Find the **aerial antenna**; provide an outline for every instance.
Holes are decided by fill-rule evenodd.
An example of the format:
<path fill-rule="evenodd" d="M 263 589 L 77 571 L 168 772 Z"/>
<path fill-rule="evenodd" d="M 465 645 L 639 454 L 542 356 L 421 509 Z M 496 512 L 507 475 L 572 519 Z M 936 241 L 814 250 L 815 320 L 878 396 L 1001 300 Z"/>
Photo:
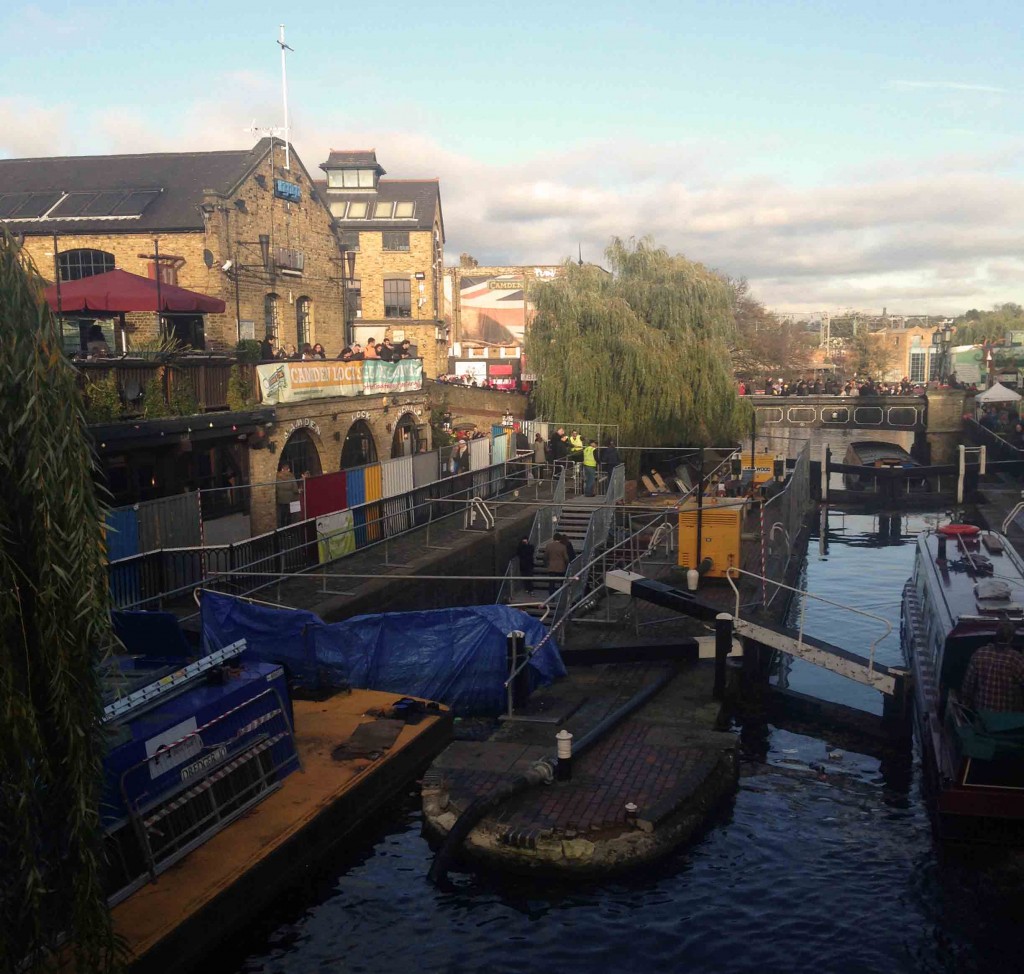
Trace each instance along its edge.
<path fill-rule="evenodd" d="M 285 170 L 290 170 L 289 121 L 288 114 L 287 81 L 286 72 L 286 52 L 294 50 L 285 42 L 285 25 L 281 23 L 278 42 L 281 50 L 282 84 L 284 115 Z"/>
<path fill-rule="evenodd" d="M 583 267 L 584 263 L 582 255 L 581 243 L 578 243 L 579 253 L 578 266 Z"/>

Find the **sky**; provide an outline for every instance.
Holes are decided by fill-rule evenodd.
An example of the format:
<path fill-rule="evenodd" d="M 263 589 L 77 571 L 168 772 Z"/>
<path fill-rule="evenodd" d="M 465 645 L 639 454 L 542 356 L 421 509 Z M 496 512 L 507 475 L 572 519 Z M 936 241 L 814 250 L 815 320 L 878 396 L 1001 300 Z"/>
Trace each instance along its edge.
<path fill-rule="evenodd" d="M 387 4 L 248 3 L 9 0 L 0 10 L 0 157 L 241 148 L 253 144 L 252 128 L 283 123 L 278 24 L 286 24 L 291 142 L 313 174 L 331 149 L 375 148 L 381 165 L 395 178 L 440 177 L 448 264 L 469 252 L 482 264 L 548 264 L 579 255 L 599 263 L 611 237 L 643 237 L 732 277 L 749 279 L 754 295 L 774 310 L 954 314 L 1024 299 L 1024 62 L 1024 5 L 1017 2 L 711 2 L 521 0 L 517 3 L 392 1 Z"/>

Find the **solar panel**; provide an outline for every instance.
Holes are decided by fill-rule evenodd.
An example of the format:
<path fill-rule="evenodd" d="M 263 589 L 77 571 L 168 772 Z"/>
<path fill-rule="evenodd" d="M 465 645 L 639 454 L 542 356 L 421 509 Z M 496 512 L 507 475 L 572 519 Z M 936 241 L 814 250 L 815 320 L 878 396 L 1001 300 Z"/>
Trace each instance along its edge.
<path fill-rule="evenodd" d="M 95 197 L 84 206 L 80 215 L 85 216 L 108 216 L 113 214 L 114 208 L 125 195 L 124 189 L 112 192 L 98 192 Z"/>
<path fill-rule="evenodd" d="M 15 220 L 41 217 L 60 197 L 61 193 L 47 192 L 40 193 L 20 193 L 5 195 L 0 202 L 0 218 Z"/>
<path fill-rule="evenodd" d="M 133 216 L 141 215 L 148 205 L 154 201 L 160 194 L 161 190 L 133 190 L 128 192 L 125 198 L 113 208 L 112 213 L 116 215 Z"/>
<path fill-rule="evenodd" d="M 97 197 L 97 192 L 75 192 L 68 195 L 51 213 L 51 217 L 56 219 L 83 215 L 83 209 Z"/>

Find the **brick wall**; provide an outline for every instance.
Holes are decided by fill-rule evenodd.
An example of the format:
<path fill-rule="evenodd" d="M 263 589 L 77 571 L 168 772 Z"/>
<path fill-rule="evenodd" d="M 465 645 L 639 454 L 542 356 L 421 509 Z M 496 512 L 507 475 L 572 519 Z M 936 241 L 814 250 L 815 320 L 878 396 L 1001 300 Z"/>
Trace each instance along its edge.
<path fill-rule="evenodd" d="M 297 304 L 303 296 L 311 300 L 310 343 L 322 342 L 331 358 L 336 356 L 345 342 L 340 254 L 329 212 L 312 189 L 312 181 L 296 153 L 291 153 L 291 170 L 284 170 L 284 146 L 275 142 L 273 159 L 269 151 L 254 171 L 229 194 L 207 193 L 203 205 L 210 209 L 203 231 L 147 233 L 65 234 L 58 237 L 59 250 L 93 248 L 113 253 L 117 267 L 146 277 L 150 261 L 137 255 L 154 253 L 154 238 L 158 239 L 161 255 L 183 258 L 177 276 L 178 285 L 225 301 L 225 314 L 205 316 L 206 349 L 213 351 L 233 350 L 237 341 L 236 306 L 241 319 L 254 321 L 256 339 L 263 338 L 266 295 L 278 294 L 279 336 L 286 344 L 297 344 Z M 271 259 L 279 246 L 303 252 L 305 260 L 302 275 L 286 275 L 264 266 L 259 236 L 268 235 Z M 54 278 L 53 241 L 51 236 L 26 237 L 25 247 L 46 279 Z M 154 338 L 157 332 L 156 314 L 129 315 L 129 343 Z M 295 204 L 273 196 L 275 177 L 300 185 L 303 200 Z M 213 258 L 208 268 L 203 253 L 208 250 Z M 229 272 L 221 270 L 227 260 L 234 262 Z"/>
<path fill-rule="evenodd" d="M 433 408 L 447 409 L 451 412 L 453 424 L 472 422 L 482 429 L 489 429 L 492 425 L 501 423 L 502 417 L 508 409 L 517 420 L 525 418 L 527 396 L 523 394 L 480 389 L 446 383 L 426 382 L 424 387 Z"/>

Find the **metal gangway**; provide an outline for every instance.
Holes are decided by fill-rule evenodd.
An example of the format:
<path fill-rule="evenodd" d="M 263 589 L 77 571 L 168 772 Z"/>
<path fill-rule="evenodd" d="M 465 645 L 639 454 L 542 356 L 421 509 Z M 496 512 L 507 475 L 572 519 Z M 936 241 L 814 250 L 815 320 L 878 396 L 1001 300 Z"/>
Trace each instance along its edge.
<path fill-rule="evenodd" d="M 877 690 L 888 696 L 899 695 L 904 671 L 900 668 L 886 666 L 875 659 L 877 645 L 893 631 L 892 623 L 881 616 L 813 594 L 738 568 L 731 568 L 726 576 L 735 595 L 734 611 L 731 616 L 734 633 L 743 638 L 785 653 Z M 806 633 L 804 629 L 805 607 L 809 598 L 876 621 L 883 627 L 883 631 L 871 642 L 867 658 Z M 605 576 L 608 588 L 705 620 L 715 619 L 722 614 L 721 607 L 710 605 L 693 594 L 629 571 L 612 571 Z M 756 621 L 741 618 L 740 592 L 735 579 L 744 576 L 802 596 L 799 626 L 794 628 L 760 620 Z"/>

